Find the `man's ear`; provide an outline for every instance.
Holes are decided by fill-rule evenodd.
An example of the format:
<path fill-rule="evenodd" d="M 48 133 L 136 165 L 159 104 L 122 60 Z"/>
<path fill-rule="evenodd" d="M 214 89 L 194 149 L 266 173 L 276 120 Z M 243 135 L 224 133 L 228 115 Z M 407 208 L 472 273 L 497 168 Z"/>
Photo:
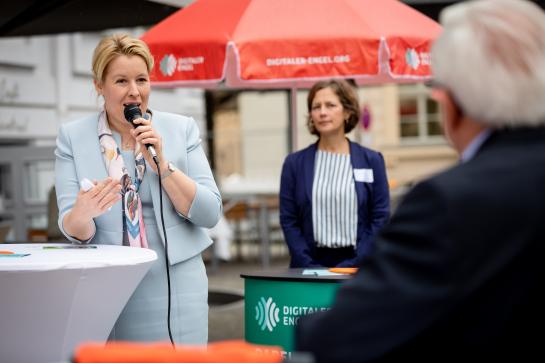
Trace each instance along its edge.
<path fill-rule="evenodd" d="M 462 113 L 460 108 L 449 91 L 445 89 L 433 89 L 431 95 L 432 98 L 441 105 L 445 120 L 444 121 L 449 123 L 450 128 L 456 128 L 461 120 Z"/>

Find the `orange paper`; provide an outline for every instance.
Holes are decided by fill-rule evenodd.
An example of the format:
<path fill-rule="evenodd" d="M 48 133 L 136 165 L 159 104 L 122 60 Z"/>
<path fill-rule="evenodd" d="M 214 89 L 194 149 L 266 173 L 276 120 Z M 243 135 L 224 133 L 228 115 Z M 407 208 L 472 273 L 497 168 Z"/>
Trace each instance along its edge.
<path fill-rule="evenodd" d="M 344 268 L 329 268 L 330 273 L 331 272 L 345 274 L 353 274 L 357 272 L 358 270 L 358 268 L 352 267 L 348 267 Z"/>

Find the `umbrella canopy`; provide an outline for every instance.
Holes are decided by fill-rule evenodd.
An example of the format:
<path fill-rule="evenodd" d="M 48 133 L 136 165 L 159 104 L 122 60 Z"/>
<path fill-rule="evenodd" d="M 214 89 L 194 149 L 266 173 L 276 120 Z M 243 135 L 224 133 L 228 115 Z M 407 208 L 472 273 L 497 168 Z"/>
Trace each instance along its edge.
<path fill-rule="evenodd" d="M 198 0 L 192 4 L 170 16 L 150 29 L 142 38 L 149 46 L 158 64 L 153 75 L 154 85 L 167 87 L 186 86 L 213 86 L 225 80 L 227 87 L 250 88 L 284 88 L 305 87 L 320 79 L 337 78 L 352 78 L 361 84 L 426 80 L 430 75 L 430 45 L 442 29 L 437 23 L 403 3 L 394 0 Z"/>

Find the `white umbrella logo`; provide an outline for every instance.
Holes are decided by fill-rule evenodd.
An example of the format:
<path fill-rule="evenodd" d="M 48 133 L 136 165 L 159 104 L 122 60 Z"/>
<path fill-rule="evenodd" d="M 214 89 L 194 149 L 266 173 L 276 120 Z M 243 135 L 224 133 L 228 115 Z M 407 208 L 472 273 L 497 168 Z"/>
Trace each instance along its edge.
<path fill-rule="evenodd" d="M 406 62 L 411 68 L 415 70 L 419 67 L 420 63 L 420 58 L 418 54 L 415 49 L 411 48 L 410 48 L 406 50 L 405 57 Z"/>
<path fill-rule="evenodd" d="M 176 68 L 177 62 L 175 57 L 171 54 L 166 54 L 163 58 L 160 63 L 160 69 L 163 75 L 168 76 L 172 76 Z"/>

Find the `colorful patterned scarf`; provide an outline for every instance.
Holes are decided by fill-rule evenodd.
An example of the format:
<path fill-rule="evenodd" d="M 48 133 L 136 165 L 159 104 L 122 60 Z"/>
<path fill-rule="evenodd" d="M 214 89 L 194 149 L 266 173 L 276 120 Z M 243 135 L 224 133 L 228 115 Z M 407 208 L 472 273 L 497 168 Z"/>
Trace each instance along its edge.
<path fill-rule="evenodd" d="M 148 248 L 145 227 L 143 220 L 142 205 L 138 192 L 146 169 L 144 157 L 140 149 L 140 144 L 137 143 L 134 151 L 135 159 L 135 175 L 134 182 L 129 175 L 124 163 L 120 150 L 112 134 L 107 121 L 106 113 L 103 109 L 99 115 L 98 130 L 99 141 L 107 170 L 110 177 L 115 180 L 120 180 L 122 186 L 123 220 L 123 245 L 126 246 Z M 149 118 L 149 113 L 143 116 Z"/>

